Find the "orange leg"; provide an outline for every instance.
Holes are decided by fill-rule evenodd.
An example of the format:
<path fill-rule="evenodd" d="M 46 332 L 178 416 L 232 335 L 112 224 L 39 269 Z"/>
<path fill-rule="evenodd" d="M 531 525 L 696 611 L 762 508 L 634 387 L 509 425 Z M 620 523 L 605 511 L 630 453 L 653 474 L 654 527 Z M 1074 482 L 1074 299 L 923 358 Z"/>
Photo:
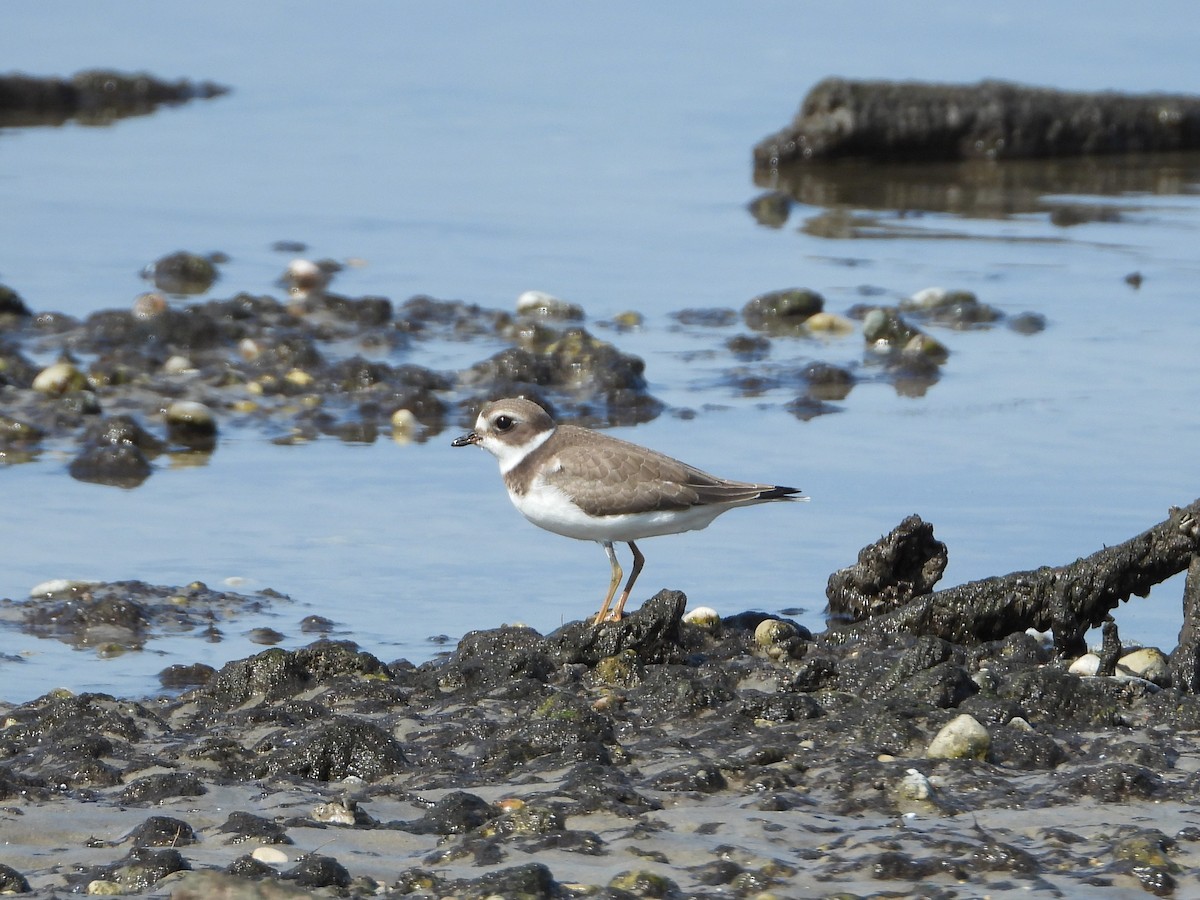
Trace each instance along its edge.
<path fill-rule="evenodd" d="M 616 556 L 612 543 L 608 541 L 601 541 L 612 568 L 612 576 L 609 589 L 603 604 L 593 621 L 594 626 L 604 620 L 623 573 Z"/>
<path fill-rule="evenodd" d="M 644 562 L 644 556 L 631 540 L 628 545 L 632 551 L 634 559 L 633 567 L 630 576 L 618 601 L 610 615 L 611 621 L 619 621 L 622 617 L 623 609 L 628 599 L 634 584 L 642 569 Z"/>

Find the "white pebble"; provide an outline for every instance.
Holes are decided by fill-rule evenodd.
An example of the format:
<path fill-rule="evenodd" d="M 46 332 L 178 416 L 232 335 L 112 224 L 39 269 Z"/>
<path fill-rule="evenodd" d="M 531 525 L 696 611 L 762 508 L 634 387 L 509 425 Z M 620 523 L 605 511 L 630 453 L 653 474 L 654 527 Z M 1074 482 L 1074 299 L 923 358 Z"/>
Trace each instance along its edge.
<path fill-rule="evenodd" d="M 256 860 L 265 864 L 276 866 L 285 864 L 289 862 L 289 858 L 288 854 L 274 846 L 261 846 L 252 851 L 251 856 Z"/>
<path fill-rule="evenodd" d="M 29 593 L 30 598 L 57 598 L 79 593 L 90 587 L 90 582 L 60 578 L 44 581 L 34 586 Z"/>
<path fill-rule="evenodd" d="M 720 624 L 721 618 L 715 609 L 708 607 L 698 607 L 685 613 L 683 617 L 683 621 L 706 629 L 711 629 Z"/>
<path fill-rule="evenodd" d="M 194 365 L 188 357 L 177 354 L 169 357 L 163 364 L 163 371 L 168 374 L 182 374 L 196 371 Z"/>
<path fill-rule="evenodd" d="M 32 383 L 33 389 L 42 393 L 51 394 L 61 394 L 74 390 L 80 390 L 88 386 L 86 378 L 73 364 L 66 362 L 57 362 L 41 370 L 34 379 Z"/>
<path fill-rule="evenodd" d="M 1068 670 L 1072 674 L 1080 676 L 1093 676 L 1097 673 L 1100 663 L 1100 659 L 1098 655 L 1094 653 L 1087 653 L 1072 662 Z"/>

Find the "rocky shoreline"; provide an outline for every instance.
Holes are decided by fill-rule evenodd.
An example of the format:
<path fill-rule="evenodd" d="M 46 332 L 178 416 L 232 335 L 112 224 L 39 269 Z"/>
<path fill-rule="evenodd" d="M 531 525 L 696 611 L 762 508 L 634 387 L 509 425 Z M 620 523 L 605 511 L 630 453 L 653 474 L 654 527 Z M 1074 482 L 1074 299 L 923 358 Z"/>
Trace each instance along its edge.
<path fill-rule="evenodd" d="M 722 618 L 700 610 L 684 616 L 685 596 L 664 590 L 619 624 L 570 623 L 547 637 L 519 626 L 467 634 L 452 653 L 422 665 L 382 661 L 350 643 L 323 640 L 292 652 L 274 648 L 220 668 L 165 671 L 163 694 L 142 699 L 55 691 L 22 705 L 0 704 L 0 890 L 50 896 L 62 892 L 187 897 L 385 896 L 481 897 L 944 897 L 1193 895 L 1199 888 L 1200 699 L 1142 677 L 1074 675 L 1042 637 L 1021 633 L 974 647 L 917 635 L 872 635 L 848 643 L 757 612 Z M 244 609 L 236 596 L 176 589 L 176 607 Z"/>

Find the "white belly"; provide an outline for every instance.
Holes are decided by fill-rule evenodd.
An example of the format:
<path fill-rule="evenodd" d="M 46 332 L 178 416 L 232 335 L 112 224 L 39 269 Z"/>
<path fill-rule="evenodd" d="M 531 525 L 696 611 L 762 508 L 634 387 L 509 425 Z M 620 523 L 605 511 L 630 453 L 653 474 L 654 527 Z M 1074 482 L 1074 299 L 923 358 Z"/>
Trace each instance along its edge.
<path fill-rule="evenodd" d="M 599 517 L 588 516 L 557 488 L 536 481 L 527 493 L 520 496 L 510 493 L 510 498 L 519 511 L 531 522 L 546 530 L 579 540 L 628 542 L 654 536 L 703 529 L 729 507 L 714 505 L 692 507 L 684 510 L 647 512 Z"/>

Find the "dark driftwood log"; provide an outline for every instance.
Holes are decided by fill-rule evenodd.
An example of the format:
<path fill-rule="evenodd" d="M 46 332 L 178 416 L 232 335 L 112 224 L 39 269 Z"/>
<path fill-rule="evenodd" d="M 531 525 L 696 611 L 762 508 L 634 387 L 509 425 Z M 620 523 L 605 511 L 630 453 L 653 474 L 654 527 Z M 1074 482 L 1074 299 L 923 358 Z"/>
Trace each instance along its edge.
<path fill-rule="evenodd" d="M 1172 509 L 1167 519 L 1125 542 L 1104 549 L 1068 565 L 1038 569 L 978 581 L 914 598 L 898 609 L 843 627 L 833 627 L 828 636 L 849 639 L 863 634 L 904 632 L 937 636 L 958 643 L 974 643 L 1001 638 L 1030 628 L 1053 632 L 1056 650 L 1064 656 L 1081 654 L 1086 648 L 1084 638 L 1088 630 L 1103 623 L 1111 610 L 1134 595 L 1146 596 L 1152 586 L 1188 568 L 1200 548 L 1200 499 L 1185 507 Z M 1200 622 L 1184 624 L 1191 637 L 1193 666 L 1200 653 Z"/>
<path fill-rule="evenodd" d="M 1177 646 L 1171 655 L 1170 664 L 1173 684 L 1181 690 L 1193 693 L 1200 693 L 1200 553 L 1192 556 L 1185 584 L 1183 602 L 1183 621 Z"/>
<path fill-rule="evenodd" d="M 946 160 L 1040 158 L 1191 150 L 1200 148 L 1200 97 L 1187 95 L 1068 92 L 990 80 L 971 85 L 849 80 L 829 77 L 812 87 L 791 125 L 760 142 L 754 150 L 755 168 L 769 170 L 795 163 L 852 157 L 880 160 Z"/>

